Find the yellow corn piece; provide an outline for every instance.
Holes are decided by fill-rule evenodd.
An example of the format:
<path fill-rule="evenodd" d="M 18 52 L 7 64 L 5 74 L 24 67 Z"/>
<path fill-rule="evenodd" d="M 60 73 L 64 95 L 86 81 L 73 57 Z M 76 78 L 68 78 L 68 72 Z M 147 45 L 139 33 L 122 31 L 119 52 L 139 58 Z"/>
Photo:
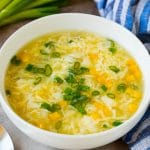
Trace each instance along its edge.
<path fill-rule="evenodd" d="M 105 83 L 108 88 L 112 87 L 113 83 L 113 81 L 111 80 L 107 80 Z"/>
<path fill-rule="evenodd" d="M 107 74 L 105 73 L 99 73 L 96 77 L 97 81 L 101 83 L 106 83 L 107 78 Z"/>
<path fill-rule="evenodd" d="M 20 61 L 26 62 L 30 62 L 31 58 L 32 59 L 31 55 L 29 55 L 24 52 L 20 53 L 19 52 L 18 57 L 22 60 Z"/>
<path fill-rule="evenodd" d="M 136 112 L 136 111 L 138 107 L 137 103 L 133 102 L 129 104 L 128 107 L 128 111 L 129 113 L 133 113 Z"/>
<path fill-rule="evenodd" d="M 66 108 L 66 107 L 68 104 L 66 101 L 62 100 L 59 102 L 59 104 L 62 108 Z"/>
<path fill-rule="evenodd" d="M 58 121 L 61 117 L 61 116 L 58 112 L 54 112 L 54 113 L 49 114 L 49 116 L 48 116 L 50 120 L 54 121 Z"/>
<path fill-rule="evenodd" d="M 129 59 L 126 63 L 128 66 L 132 66 L 136 65 L 135 61 L 133 59 Z"/>
<path fill-rule="evenodd" d="M 106 117 L 107 116 L 111 116 L 112 114 L 111 110 L 103 103 L 101 102 L 94 101 L 93 105 L 94 103 L 94 105 L 97 109 L 98 110 L 104 111 L 103 112 Z"/>
<path fill-rule="evenodd" d="M 94 111 L 95 112 L 90 113 L 90 115 L 94 120 L 98 120 L 102 117 L 101 116 L 98 112 Z"/>
<path fill-rule="evenodd" d="M 133 97 L 139 99 L 142 97 L 141 93 L 130 88 L 127 88 L 126 92 Z"/>
<path fill-rule="evenodd" d="M 90 74 L 95 76 L 99 74 L 98 73 L 94 67 L 93 67 L 91 68 L 90 69 Z"/>
<path fill-rule="evenodd" d="M 90 60 L 92 63 L 96 63 L 98 59 L 98 55 L 93 53 L 89 53 L 88 55 L 90 59 Z"/>
<path fill-rule="evenodd" d="M 135 80 L 135 78 L 131 73 L 127 73 L 124 78 L 127 82 L 130 82 Z"/>
<path fill-rule="evenodd" d="M 48 98 L 50 93 L 49 94 L 49 89 L 46 87 L 41 88 L 40 90 L 36 91 L 36 95 L 37 95 L 43 98 L 47 99 Z"/>

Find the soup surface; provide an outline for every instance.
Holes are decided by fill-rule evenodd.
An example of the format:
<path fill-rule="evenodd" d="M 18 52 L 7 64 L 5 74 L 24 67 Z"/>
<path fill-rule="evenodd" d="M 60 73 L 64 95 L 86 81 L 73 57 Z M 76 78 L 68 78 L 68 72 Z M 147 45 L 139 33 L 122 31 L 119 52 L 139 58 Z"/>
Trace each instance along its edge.
<path fill-rule="evenodd" d="M 66 134 L 87 134 L 94 133 L 110 129 L 121 124 L 130 118 L 136 111 L 139 105 L 142 95 L 143 85 L 141 72 L 136 62 L 119 44 L 112 40 L 91 33 L 80 31 L 65 31 L 48 34 L 32 41 L 23 47 L 11 60 L 6 73 L 5 84 L 6 94 L 9 102 L 15 112 L 25 120 L 40 128 L 54 132 Z"/>

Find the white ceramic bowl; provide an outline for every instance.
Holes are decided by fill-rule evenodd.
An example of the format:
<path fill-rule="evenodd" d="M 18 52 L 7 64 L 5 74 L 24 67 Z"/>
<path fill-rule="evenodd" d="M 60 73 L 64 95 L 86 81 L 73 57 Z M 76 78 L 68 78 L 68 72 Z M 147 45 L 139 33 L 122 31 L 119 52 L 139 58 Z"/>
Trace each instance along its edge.
<path fill-rule="evenodd" d="M 30 137 L 37 141 L 46 145 L 52 146 L 57 148 L 66 149 L 88 149 L 104 145 L 116 140 L 126 134 L 129 130 L 133 128 L 143 115 L 147 108 L 149 104 L 150 92 L 150 58 L 145 48 L 141 42 L 130 32 L 121 26 L 115 23 L 100 17 L 85 14 L 71 13 L 66 14 L 62 14 L 54 15 L 42 18 L 34 21 L 24 26 L 15 32 L 4 44 L 1 49 L 0 54 L 0 101 L 3 108 L 5 112 L 11 121 L 23 132 Z M 121 125 L 110 130 L 94 134 L 86 135 L 66 135 L 49 132 L 36 127 L 32 125 L 25 121 L 16 114 L 12 109 L 8 103 L 5 93 L 4 85 L 4 81 L 6 69 L 12 56 L 24 45 L 33 39 L 42 35 L 52 32 L 61 30 L 81 30 L 93 32 L 113 39 L 122 45 L 135 59 L 139 65 L 143 74 L 144 86 L 144 95 L 139 108 L 137 112 L 127 121 Z"/>

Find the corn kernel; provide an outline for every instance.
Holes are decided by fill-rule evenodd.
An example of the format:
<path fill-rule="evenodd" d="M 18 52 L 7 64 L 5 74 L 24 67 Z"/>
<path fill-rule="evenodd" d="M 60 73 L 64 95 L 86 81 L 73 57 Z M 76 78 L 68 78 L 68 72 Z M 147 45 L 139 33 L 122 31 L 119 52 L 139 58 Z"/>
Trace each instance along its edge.
<path fill-rule="evenodd" d="M 58 121 L 61 117 L 61 116 L 58 112 L 54 112 L 54 113 L 49 114 L 49 116 L 48 116 L 50 120 L 54 121 Z"/>

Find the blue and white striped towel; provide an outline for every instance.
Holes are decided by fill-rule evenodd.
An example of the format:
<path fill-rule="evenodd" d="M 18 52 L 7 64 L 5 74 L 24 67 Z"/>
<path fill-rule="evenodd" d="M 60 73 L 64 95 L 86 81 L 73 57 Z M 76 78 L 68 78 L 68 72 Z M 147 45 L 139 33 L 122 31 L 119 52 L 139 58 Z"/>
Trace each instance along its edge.
<path fill-rule="evenodd" d="M 135 34 L 145 45 L 150 53 L 150 0 L 95 0 L 96 4 L 101 16 L 114 21 L 122 25 Z M 141 121 L 122 139 L 129 145 L 129 149 L 136 150 L 150 150 L 150 106 Z"/>
<path fill-rule="evenodd" d="M 101 16 L 114 21 L 122 25 L 133 32 L 135 34 L 140 38 L 143 43 L 144 41 L 144 43 L 150 53 L 150 0 L 95 0 L 96 4 Z"/>

